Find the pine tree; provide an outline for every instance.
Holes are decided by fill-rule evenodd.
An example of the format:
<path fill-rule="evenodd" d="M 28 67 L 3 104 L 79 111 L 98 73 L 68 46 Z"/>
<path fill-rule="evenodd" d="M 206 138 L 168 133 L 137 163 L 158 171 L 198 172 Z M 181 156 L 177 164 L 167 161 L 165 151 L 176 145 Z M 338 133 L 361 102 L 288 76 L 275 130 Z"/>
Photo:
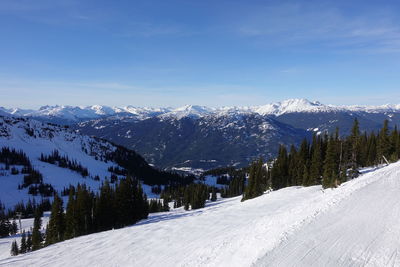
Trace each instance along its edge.
<path fill-rule="evenodd" d="M 337 165 L 336 140 L 332 137 L 330 137 L 327 147 L 326 155 L 324 163 L 324 169 L 323 178 L 322 182 L 323 188 L 327 188 L 336 187 L 337 185 L 338 176 L 337 169 L 338 171 Z"/>
<path fill-rule="evenodd" d="M 54 199 L 51 210 L 51 213 L 48 225 L 46 229 L 46 237 L 45 244 L 48 245 L 56 243 L 61 241 L 64 240 L 65 224 L 64 217 L 63 202 L 61 198 L 56 194 L 55 193 L 54 198 Z"/>
<path fill-rule="evenodd" d="M 359 124 L 357 119 L 355 119 L 353 125 L 351 132 L 351 134 L 348 139 L 348 141 L 350 144 L 349 146 L 351 151 L 350 156 L 350 177 L 353 178 L 357 176 L 357 172 L 359 159 L 358 157 L 359 155 L 360 135 Z"/>
<path fill-rule="evenodd" d="M 65 217 L 65 239 L 69 239 L 74 237 L 76 236 L 75 229 L 75 200 L 74 196 L 75 192 L 72 187 L 70 187 L 69 192 L 68 204 L 67 205 Z"/>
<path fill-rule="evenodd" d="M 280 144 L 278 156 L 274 163 L 271 175 L 271 180 L 272 188 L 275 190 L 288 186 L 288 157 L 286 147 Z"/>
<path fill-rule="evenodd" d="M 309 178 L 302 184 L 305 186 L 315 185 L 319 183 L 321 178 L 322 170 L 322 165 L 323 161 L 322 156 L 322 147 L 321 142 L 322 142 L 320 138 L 314 135 L 313 140 L 313 144 L 311 160 L 310 168 L 309 173 Z"/>
<path fill-rule="evenodd" d="M 114 227 L 115 211 L 114 202 L 115 202 L 114 198 L 114 194 L 112 189 L 107 179 L 102 186 L 100 190 L 100 194 L 97 198 L 96 205 L 96 226 L 98 231 L 102 231 L 111 229 Z"/>
<path fill-rule="evenodd" d="M 252 163 L 250 167 L 250 169 L 248 181 L 248 185 L 245 189 L 245 191 L 243 195 L 242 201 L 253 198 L 257 197 L 263 194 L 265 190 L 267 185 L 262 182 L 266 180 L 263 178 L 265 174 L 265 170 L 263 167 L 263 161 L 264 160 L 260 159 L 259 160 Z"/>
<path fill-rule="evenodd" d="M 11 256 L 15 256 L 19 254 L 18 245 L 15 239 L 12 243 L 11 250 Z"/>
<path fill-rule="evenodd" d="M 215 187 L 213 187 L 212 190 L 211 197 L 211 201 L 214 202 L 217 200 L 217 196 Z"/>
<path fill-rule="evenodd" d="M 28 250 L 27 245 L 26 234 L 24 230 L 21 236 L 21 238 L 20 251 L 18 251 L 22 254 L 27 252 Z"/>
<path fill-rule="evenodd" d="M 35 213 L 33 230 L 32 231 L 32 251 L 40 249 L 42 246 L 42 235 L 40 231 L 42 225 L 41 212 L 39 209 L 36 209 Z"/>
<path fill-rule="evenodd" d="M 169 202 L 168 199 L 164 198 L 163 200 L 162 211 L 163 211 L 165 212 L 170 210 L 169 206 Z"/>
<path fill-rule="evenodd" d="M 26 243 L 27 247 L 27 252 L 32 250 L 32 236 L 30 232 L 28 230 L 27 241 Z"/>
<path fill-rule="evenodd" d="M 10 233 L 11 235 L 15 235 L 18 231 L 18 226 L 14 218 L 13 220 L 10 227 Z"/>
<path fill-rule="evenodd" d="M 390 141 L 388 133 L 389 133 L 388 124 L 388 120 L 385 120 L 382 128 L 379 133 L 378 138 L 378 147 L 377 151 L 378 161 L 380 162 L 384 162 L 383 158 L 384 156 L 388 160 L 391 148 L 391 146 Z"/>

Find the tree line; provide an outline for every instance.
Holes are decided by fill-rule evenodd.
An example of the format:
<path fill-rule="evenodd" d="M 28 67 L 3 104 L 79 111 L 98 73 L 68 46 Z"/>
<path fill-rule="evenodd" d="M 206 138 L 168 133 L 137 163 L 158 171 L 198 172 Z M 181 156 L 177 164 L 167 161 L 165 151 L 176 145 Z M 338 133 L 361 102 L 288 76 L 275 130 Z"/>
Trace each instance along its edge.
<path fill-rule="evenodd" d="M 267 168 L 262 168 L 262 159 L 251 164 L 248 182 L 243 196 L 243 200 L 256 197 L 260 195 L 269 188 L 276 190 L 290 186 L 309 186 L 322 184 L 323 188 L 332 188 L 336 187 L 342 183 L 358 176 L 360 167 L 366 167 L 396 161 L 400 158 L 400 134 L 396 126 L 390 131 L 388 119 L 384 121 L 383 126 L 378 133 L 373 132 L 369 133 L 365 132 L 361 133 L 358 120 L 355 119 L 352 127 L 351 134 L 346 137 L 341 137 L 338 129 L 332 134 L 314 135 L 311 142 L 305 139 L 297 149 L 293 144 L 288 151 L 285 145 L 280 145 L 277 157 L 272 161 L 268 163 Z"/>
<path fill-rule="evenodd" d="M 142 189 L 139 180 L 128 176 L 112 186 L 107 180 L 102 185 L 98 193 L 95 193 L 84 185 L 79 185 L 75 188 L 70 188 L 69 193 L 68 202 L 64 213 L 63 199 L 55 192 L 49 222 L 46 228 L 46 233 L 42 234 L 40 231 L 42 225 L 40 214 L 37 208 L 35 215 L 34 226 L 32 230 L 32 250 L 36 250 L 49 245 L 69 239 L 80 236 L 116 228 L 120 228 L 134 224 L 140 220 L 147 218 L 149 211 L 149 205 L 147 198 Z M 12 245 L 12 254 L 15 254 L 15 249 L 15 245 Z M 18 249 L 19 253 L 24 250 Z"/>
<path fill-rule="evenodd" d="M 88 169 L 84 167 L 79 163 L 75 160 L 70 160 L 67 155 L 61 156 L 58 150 L 54 150 L 50 155 L 45 155 L 41 152 L 40 160 L 57 166 L 63 168 L 67 168 L 76 172 L 77 172 L 83 176 L 81 177 L 87 177 L 89 174 Z"/>

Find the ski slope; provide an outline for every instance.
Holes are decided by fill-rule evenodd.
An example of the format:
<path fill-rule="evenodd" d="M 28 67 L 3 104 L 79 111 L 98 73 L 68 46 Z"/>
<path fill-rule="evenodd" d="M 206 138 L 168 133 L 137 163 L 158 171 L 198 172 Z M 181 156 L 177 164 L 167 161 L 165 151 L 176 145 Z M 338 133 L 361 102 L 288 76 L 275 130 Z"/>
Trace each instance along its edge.
<path fill-rule="evenodd" d="M 400 215 L 400 171 L 393 172 L 389 169 L 379 181 L 366 186 L 350 196 L 347 199 L 320 216 L 316 220 L 305 226 L 267 254 L 257 262 L 256 266 L 378 266 L 400 266 L 400 227 L 399 223 Z"/>
<path fill-rule="evenodd" d="M 223 199 L 213 203 L 208 203 L 205 209 L 190 211 L 179 209 L 166 213 L 155 214 L 136 225 L 122 229 L 103 232 L 62 242 L 32 253 L 0 259 L 0 266 L 253 266 L 359 266 L 363 265 L 378 266 L 394 266 L 400 263 L 396 253 L 400 247 L 400 226 L 398 222 L 400 207 L 400 162 L 376 170 L 372 170 L 334 190 L 321 190 L 320 186 L 306 187 L 291 187 L 266 194 L 256 199 L 240 202 L 240 198 Z"/>

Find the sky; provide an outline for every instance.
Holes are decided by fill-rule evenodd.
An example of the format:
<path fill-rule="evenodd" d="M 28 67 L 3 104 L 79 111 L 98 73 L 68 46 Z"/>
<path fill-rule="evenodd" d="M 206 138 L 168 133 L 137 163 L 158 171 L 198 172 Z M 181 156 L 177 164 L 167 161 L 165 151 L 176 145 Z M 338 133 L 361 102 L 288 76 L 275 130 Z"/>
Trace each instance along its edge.
<path fill-rule="evenodd" d="M 357 104 L 374 105 L 400 102 L 400 2 L 383 0 L 343 1 L 307 0 L 303 1 L 175 0 L 114 0 L 0 0 L 0 106 L 11 107 L 36 108 L 42 105 L 100 105 L 121 106 L 125 105 L 174 107 L 190 104 L 213 106 L 236 106 L 259 105 L 291 98 L 306 98 L 328 104 Z"/>

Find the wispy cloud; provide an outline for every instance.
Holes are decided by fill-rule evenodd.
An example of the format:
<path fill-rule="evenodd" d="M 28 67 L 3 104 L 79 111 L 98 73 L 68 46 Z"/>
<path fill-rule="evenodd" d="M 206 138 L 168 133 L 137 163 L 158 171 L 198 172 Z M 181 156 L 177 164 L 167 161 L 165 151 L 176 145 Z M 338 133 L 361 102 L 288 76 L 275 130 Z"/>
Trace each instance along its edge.
<path fill-rule="evenodd" d="M 352 48 L 356 48 L 360 50 L 382 52 L 386 51 L 389 52 L 400 50 L 400 31 L 399 16 L 389 10 L 381 8 L 369 9 L 360 9 L 360 11 L 352 14 L 347 13 L 343 10 L 332 5 L 303 2 L 303 4 L 289 4 L 271 5 L 260 7 L 248 14 L 243 16 L 236 25 L 236 32 L 243 37 L 264 40 L 266 44 L 273 45 L 289 45 L 316 44 L 328 47 L 332 47 L 345 49 Z"/>

